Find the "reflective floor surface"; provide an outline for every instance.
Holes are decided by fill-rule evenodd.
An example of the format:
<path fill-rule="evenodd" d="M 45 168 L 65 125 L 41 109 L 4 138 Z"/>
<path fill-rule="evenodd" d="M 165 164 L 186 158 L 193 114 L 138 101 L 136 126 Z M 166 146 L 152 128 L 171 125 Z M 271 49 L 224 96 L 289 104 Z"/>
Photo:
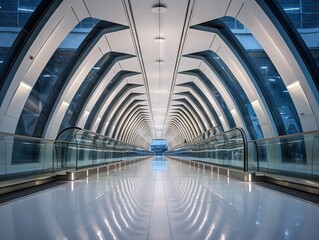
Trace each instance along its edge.
<path fill-rule="evenodd" d="M 177 240 L 192 239 L 305 239 L 319 239 L 319 206 L 251 183 L 245 183 L 220 175 L 195 168 L 185 164 L 157 157 L 151 160 L 142 161 L 136 164 L 85 179 L 64 184 L 0 205 L 0 239 L 173 239 Z"/>

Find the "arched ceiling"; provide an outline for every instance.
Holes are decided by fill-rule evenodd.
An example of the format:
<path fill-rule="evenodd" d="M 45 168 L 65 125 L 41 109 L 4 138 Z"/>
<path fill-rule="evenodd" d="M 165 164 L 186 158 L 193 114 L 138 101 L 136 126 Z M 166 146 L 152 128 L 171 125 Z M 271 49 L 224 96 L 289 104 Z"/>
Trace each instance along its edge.
<path fill-rule="evenodd" d="M 62 128 L 76 126 L 116 138 L 147 149 L 153 139 L 166 138 L 171 148 L 196 137 L 210 128 L 219 125 L 225 132 L 233 127 L 242 127 L 250 138 L 272 137 L 281 134 L 288 134 L 279 114 L 286 114 L 283 109 L 273 110 L 270 100 L 258 78 L 262 78 L 247 56 L 246 51 L 232 33 L 220 19 L 225 16 L 233 17 L 240 21 L 258 41 L 251 50 L 267 53 L 283 82 L 292 100 L 286 107 L 297 116 L 297 120 L 289 124 L 300 131 L 317 130 L 319 121 L 318 96 L 317 83 L 312 79 L 317 66 L 307 67 L 307 62 L 294 43 L 289 40 L 288 32 L 279 27 L 280 22 L 271 11 L 275 5 L 265 5 L 262 1 L 240 0 L 186 0 L 182 1 L 170 0 L 151 1 L 131 0 L 75 0 L 53 1 L 43 0 L 31 16 L 31 20 L 23 27 L 29 31 L 19 35 L 3 64 L 1 71 L 2 80 L 1 85 L 0 131 L 54 139 Z M 75 55 L 61 72 L 44 101 L 36 98 L 44 92 L 34 93 L 40 84 L 38 78 L 46 76 L 42 73 L 58 49 L 71 49 L 74 41 L 82 39 L 75 51 Z M 74 26 L 89 18 L 103 21 L 95 24 L 90 34 L 82 37 L 84 30 L 74 31 Z M 248 45 L 253 42 L 247 31 L 238 32 Z M 11 37 L 10 33 L 1 30 L 2 37 Z M 159 12 L 157 6 L 166 7 Z M 0 11 L 5 14 L 5 9 L 1 7 Z M 35 125 L 27 130 L 28 125 Z"/>

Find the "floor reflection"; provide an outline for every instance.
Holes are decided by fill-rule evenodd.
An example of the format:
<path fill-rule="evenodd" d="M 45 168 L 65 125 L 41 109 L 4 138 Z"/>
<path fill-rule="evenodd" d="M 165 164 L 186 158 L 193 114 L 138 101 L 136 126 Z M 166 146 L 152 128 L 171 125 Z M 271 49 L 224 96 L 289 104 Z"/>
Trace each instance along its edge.
<path fill-rule="evenodd" d="M 152 161 L 152 169 L 155 170 L 166 170 L 167 168 L 167 161 L 164 156 L 154 156 L 153 160 Z"/>
<path fill-rule="evenodd" d="M 167 160 L 162 157 L 157 157 L 151 160 L 142 161 L 122 169 L 65 184 L 4 204 L 0 206 L 0 223 L 1 239 L 184 239 L 317 239 L 319 232 L 317 225 L 319 221 L 319 206 L 275 191 L 258 186 L 252 183 L 245 183 L 208 171 L 174 161 Z"/>

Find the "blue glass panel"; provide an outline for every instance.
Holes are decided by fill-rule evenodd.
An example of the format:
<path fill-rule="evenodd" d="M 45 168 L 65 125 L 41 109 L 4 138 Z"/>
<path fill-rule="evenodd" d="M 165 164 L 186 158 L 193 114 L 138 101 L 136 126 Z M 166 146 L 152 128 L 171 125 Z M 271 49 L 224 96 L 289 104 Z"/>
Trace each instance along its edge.
<path fill-rule="evenodd" d="M 42 0 L 4 0 L 0 2 L 0 71 L 2 70 L 2 66 L 9 51 L 19 33 L 23 28 L 25 24 L 41 1 Z"/>
<path fill-rule="evenodd" d="M 287 134 L 291 134 L 299 132 L 302 132 L 302 129 L 298 114 L 288 91 L 284 83 L 275 67 L 270 59 L 267 54 L 257 40 L 250 32 L 247 28 L 243 29 L 235 29 L 230 27 L 235 26 L 241 26 L 241 24 L 229 24 L 232 22 L 240 22 L 232 17 L 223 17 L 221 20 L 227 25 L 246 50 L 248 58 L 249 56 L 256 66 L 263 78 L 261 79 L 256 79 L 260 82 L 259 86 L 263 89 L 261 91 L 270 93 L 275 100 L 276 101 L 271 101 L 277 104 L 269 107 L 271 108 L 277 108 L 280 114 Z M 279 117 L 278 115 L 273 117 Z"/>
<path fill-rule="evenodd" d="M 59 46 L 41 73 L 38 79 L 31 92 L 20 117 L 16 131 L 17 134 L 26 135 L 33 135 L 33 133 L 37 120 L 49 94 L 52 90 L 59 76 L 65 67 L 72 57 L 76 50 L 82 42 L 87 35 L 92 29 L 98 21 L 94 19 L 89 18 L 84 20 L 77 25 L 68 35 Z"/>
<path fill-rule="evenodd" d="M 278 0 L 279 4 L 286 13 L 290 20 L 296 28 L 299 33 L 312 54 L 318 66 L 319 66 L 319 0 Z"/>

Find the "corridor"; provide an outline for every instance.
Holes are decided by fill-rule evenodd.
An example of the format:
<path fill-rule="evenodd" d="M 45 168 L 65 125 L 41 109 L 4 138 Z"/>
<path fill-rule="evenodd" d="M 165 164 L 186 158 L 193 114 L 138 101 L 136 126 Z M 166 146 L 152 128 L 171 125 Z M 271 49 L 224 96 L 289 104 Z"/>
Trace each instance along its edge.
<path fill-rule="evenodd" d="M 317 225 L 319 221 L 319 209 L 318 205 L 272 190 L 250 183 L 241 182 L 227 177 L 192 167 L 173 160 L 167 160 L 161 157 L 157 157 L 139 162 L 125 167 L 77 181 L 65 183 L 49 189 L 5 203 L 0 206 L 0 225 L 1 239 L 177 239 L 282 239 L 317 239 L 319 232 Z"/>

